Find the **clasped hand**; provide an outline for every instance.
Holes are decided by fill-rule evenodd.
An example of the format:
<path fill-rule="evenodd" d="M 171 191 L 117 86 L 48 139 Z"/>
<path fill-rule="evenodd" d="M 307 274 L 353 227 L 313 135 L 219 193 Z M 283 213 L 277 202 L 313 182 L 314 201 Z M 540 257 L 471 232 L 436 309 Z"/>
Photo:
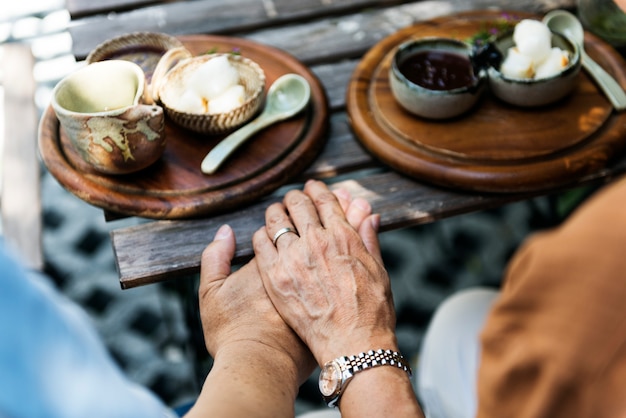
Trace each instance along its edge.
<path fill-rule="evenodd" d="M 283 202 L 271 205 L 266 212 L 266 225 L 255 233 L 253 239 L 255 258 L 231 275 L 231 261 L 235 251 L 235 236 L 231 228 L 225 225 L 218 231 L 214 240 L 203 252 L 199 293 L 202 321 L 208 352 L 217 359 L 223 351 L 243 346 L 262 346 L 290 359 L 298 374 L 298 383 L 302 383 L 314 369 L 311 352 L 319 365 L 336 357 L 376 348 L 398 349 L 394 333 L 395 318 L 389 280 L 382 262 L 377 235 L 379 216 L 371 214 L 371 206 L 364 199 L 354 199 L 344 190 L 331 191 L 321 182 L 309 180 L 302 191 L 293 190 L 287 193 Z M 286 227 L 292 227 L 297 233 L 285 233 L 278 238 L 275 247 L 272 241 L 277 231 Z"/>

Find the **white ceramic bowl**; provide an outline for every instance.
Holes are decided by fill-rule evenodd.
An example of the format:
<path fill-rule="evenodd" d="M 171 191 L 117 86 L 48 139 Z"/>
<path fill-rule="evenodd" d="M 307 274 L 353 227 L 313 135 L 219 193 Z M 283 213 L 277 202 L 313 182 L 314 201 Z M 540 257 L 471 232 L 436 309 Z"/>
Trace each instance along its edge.
<path fill-rule="evenodd" d="M 552 32 L 552 46 L 560 48 L 569 52 L 569 62 L 562 72 L 550 77 L 537 79 L 514 78 L 503 75 L 498 68 L 492 66 L 488 68 L 490 88 L 494 95 L 503 101 L 521 107 L 533 107 L 547 105 L 559 101 L 569 94 L 575 88 L 577 76 L 581 67 L 581 60 L 579 48 L 560 34 Z M 495 41 L 495 45 L 505 58 L 508 49 L 515 44 L 511 33 L 500 37 Z"/>
<path fill-rule="evenodd" d="M 415 115 L 430 119 L 445 119 L 458 116 L 470 110 L 477 102 L 486 86 L 486 72 L 481 70 L 478 74 L 474 74 L 470 57 L 472 49 L 470 45 L 454 39 L 429 37 L 409 41 L 400 45 L 395 52 L 389 72 L 389 77 L 392 94 L 400 105 L 405 109 Z M 467 78 L 465 82 L 454 85 L 445 82 L 436 86 L 436 82 L 430 83 L 422 77 L 415 75 L 423 70 L 414 70 L 412 76 L 406 67 L 409 60 L 415 60 L 416 55 L 431 53 L 444 54 L 454 60 L 447 63 L 442 62 L 441 66 L 451 68 L 458 62 L 468 66 L 468 74 L 463 73 Z"/>

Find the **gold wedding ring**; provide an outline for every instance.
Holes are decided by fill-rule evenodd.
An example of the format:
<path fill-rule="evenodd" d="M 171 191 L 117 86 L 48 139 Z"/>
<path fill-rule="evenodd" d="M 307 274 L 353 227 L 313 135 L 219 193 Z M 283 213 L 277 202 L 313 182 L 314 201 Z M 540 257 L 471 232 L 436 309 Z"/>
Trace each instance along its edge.
<path fill-rule="evenodd" d="M 276 246 L 277 240 L 283 235 L 287 233 L 293 233 L 299 236 L 299 235 L 296 230 L 290 227 L 283 227 L 276 232 L 273 238 L 273 242 L 274 246 Z"/>

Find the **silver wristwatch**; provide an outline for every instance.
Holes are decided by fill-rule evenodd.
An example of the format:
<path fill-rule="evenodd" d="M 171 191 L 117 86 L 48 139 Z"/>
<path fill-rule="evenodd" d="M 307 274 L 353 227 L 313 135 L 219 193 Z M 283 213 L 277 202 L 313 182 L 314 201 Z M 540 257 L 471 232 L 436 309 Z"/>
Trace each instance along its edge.
<path fill-rule="evenodd" d="M 411 376 L 411 369 L 408 363 L 402 355 L 395 351 L 378 349 L 380 350 L 372 350 L 351 356 L 343 356 L 328 362 L 322 368 L 319 377 L 319 387 L 323 397 L 329 407 L 333 407 L 337 406 L 340 398 L 349 382 L 356 373 L 371 368 L 381 366 L 391 366 L 399 368 L 406 372 Z"/>

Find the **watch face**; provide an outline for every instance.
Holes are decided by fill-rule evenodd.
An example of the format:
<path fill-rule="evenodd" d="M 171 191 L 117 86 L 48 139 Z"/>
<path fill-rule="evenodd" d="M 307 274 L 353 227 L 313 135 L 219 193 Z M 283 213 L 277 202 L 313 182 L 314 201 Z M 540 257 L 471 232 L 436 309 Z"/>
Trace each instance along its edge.
<path fill-rule="evenodd" d="M 333 361 L 325 364 L 320 373 L 319 382 L 319 388 L 322 395 L 327 397 L 332 396 L 337 393 L 340 388 L 340 384 L 342 379 L 342 374 L 339 365 Z"/>

